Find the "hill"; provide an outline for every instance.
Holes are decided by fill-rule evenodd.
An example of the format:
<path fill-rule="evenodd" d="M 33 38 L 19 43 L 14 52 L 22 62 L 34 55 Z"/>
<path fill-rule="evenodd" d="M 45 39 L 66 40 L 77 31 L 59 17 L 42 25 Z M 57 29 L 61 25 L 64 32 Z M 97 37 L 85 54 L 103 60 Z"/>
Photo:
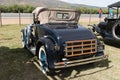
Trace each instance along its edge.
<path fill-rule="evenodd" d="M 71 5 L 71 4 L 58 0 L 0 0 L 0 5 L 9 5 L 16 4 L 21 5 L 26 4 L 31 5 L 36 7 L 37 6 L 51 7 L 70 7 Z"/>
<path fill-rule="evenodd" d="M 0 0 L 0 5 L 11 5 L 16 4 L 21 5 L 26 4 L 31 5 L 37 7 L 37 6 L 50 7 L 62 7 L 71 8 L 82 7 L 95 8 L 99 8 L 95 6 L 86 5 L 82 4 L 73 4 L 65 2 L 58 0 L 33 0 L 35 1 L 31 0 Z"/>

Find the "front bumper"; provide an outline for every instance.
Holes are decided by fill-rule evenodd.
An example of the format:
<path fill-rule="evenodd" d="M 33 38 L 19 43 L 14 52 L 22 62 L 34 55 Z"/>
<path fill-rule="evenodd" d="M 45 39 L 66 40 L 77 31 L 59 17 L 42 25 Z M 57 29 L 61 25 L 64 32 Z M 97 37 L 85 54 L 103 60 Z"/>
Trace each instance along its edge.
<path fill-rule="evenodd" d="M 92 63 L 97 62 L 108 59 L 108 55 L 104 55 L 100 56 L 89 58 L 77 60 L 68 61 L 70 60 L 67 61 L 55 63 L 55 69 L 63 68 L 76 66 L 81 65 Z"/>

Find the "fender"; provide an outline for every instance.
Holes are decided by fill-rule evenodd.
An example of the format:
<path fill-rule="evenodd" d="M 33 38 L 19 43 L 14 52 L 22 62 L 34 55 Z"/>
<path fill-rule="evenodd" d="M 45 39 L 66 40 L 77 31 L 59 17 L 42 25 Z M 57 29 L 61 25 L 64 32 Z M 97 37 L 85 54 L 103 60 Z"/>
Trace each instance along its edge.
<path fill-rule="evenodd" d="M 21 31 L 23 35 L 23 41 L 25 41 L 25 43 L 28 47 L 29 43 L 29 41 L 31 34 L 31 25 L 28 25 L 28 26 L 21 30 Z"/>
<path fill-rule="evenodd" d="M 48 64 L 49 64 L 48 67 L 49 68 L 51 69 L 54 68 L 54 61 L 55 61 L 57 57 L 55 56 L 57 56 L 54 48 L 55 44 L 54 43 L 50 38 L 42 37 L 39 41 L 37 45 L 37 51 L 36 49 L 37 53 L 38 56 L 39 49 L 43 44 L 44 46 L 46 51 Z"/>
<path fill-rule="evenodd" d="M 56 41 L 49 37 L 42 37 L 37 41 L 36 50 L 36 55 L 38 55 L 39 48 L 40 48 L 43 44 L 48 54 L 54 53 L 55 52 L 54 47 L 56 43 L 54 42 Z"/>
<path fill-rule="evenodd" d="M 43 44 L 44 45 L 47 52 L 53 52 L 54 50 L 55 42 L 54 44 L 53 40 L 50 40 L 52 39 L 45 37 L 47 38 L 45 38 L 42 40 Z M 43 43 L 43 41 L 44 41 L 44 42 Z"/>
<path fill-rule="evenodd" d="M 25 30 L 23 28 L 21 31 L 22 35 L 23 33 L 23 37 L 22 41 L 25 40 Z"/>
<path fill-rule="evenodd" d="M 24 29 L 21 30 L 22 36 L 21 35 L 22 39 L 22 44 L 23 48 L 27 49 L 25 48 L 27 48 L 26 44 L 26 40 L 25 31 Z"/>
<path fill-rule="evenodd" d="M 25 41 L 25 43 L 28 47 L 28 42 L 29 38 L 28 37 L 27 28 L 22 29 L 21 31 L 23 35 L 23 41 Z"/>

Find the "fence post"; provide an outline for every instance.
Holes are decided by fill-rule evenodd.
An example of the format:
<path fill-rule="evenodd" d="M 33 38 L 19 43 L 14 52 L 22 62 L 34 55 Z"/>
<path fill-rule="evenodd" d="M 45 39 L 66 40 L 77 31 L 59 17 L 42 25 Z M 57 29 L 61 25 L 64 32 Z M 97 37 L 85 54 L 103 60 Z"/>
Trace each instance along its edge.
<path fill-rule="evenodd" d="M 91 23 L 91 10 L 90 12 L 89 21 L 89 26 Z"/>
<path fill-rule="evenodd" d="M 21 28 L 21 19 L 20 10 L 18 11 L 19 13 L 19 24 Z"/>
<path fill-rule="evenodd" d="M 2 22 L 1 11 L 0 12 L 0 25 L 2 28 Z"/>

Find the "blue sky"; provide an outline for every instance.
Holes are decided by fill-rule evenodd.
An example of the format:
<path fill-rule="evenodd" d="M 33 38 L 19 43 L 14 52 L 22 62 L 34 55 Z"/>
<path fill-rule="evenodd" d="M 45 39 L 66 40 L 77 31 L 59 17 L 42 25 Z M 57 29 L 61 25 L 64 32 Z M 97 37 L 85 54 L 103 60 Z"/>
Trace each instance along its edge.
<path fill-rule="evenodd" d="M 63 1 L 71 3 L 83 4 L 95 6 L 102 7 L 107 7 L 108 5 L 116 2 L 120 0 L 60 0 Z"/>

